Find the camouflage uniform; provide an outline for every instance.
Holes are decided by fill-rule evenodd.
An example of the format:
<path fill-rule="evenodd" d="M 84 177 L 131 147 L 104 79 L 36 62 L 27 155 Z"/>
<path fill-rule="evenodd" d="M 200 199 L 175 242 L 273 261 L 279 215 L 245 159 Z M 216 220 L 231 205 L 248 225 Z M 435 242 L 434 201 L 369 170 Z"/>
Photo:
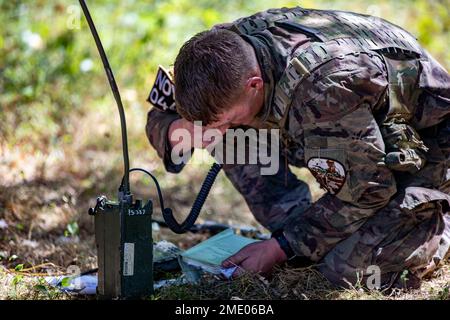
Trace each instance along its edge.
<path fill-rule="evenodd" d="M 265 98 L 264 108 L 258 116 L 264 126 L 279 127 L 282 132 L 283 148 L 279 162 L 301 167 L 307 166 L 328 193 L 312 204 L 308 186 L 296 178 L 287 165 L 281 165 L 277 175 L 261 176 L 259 165 L 241 165 L 225 166 L 225 173 L 244 198 L 257 220 L 271 231 L 281 228 L 295 253 L 319 264 L 319 270 L 332 282 L 341 285 L 354 284 L 368 275 L 361 275 L 369 265 L 379 266 L 381 273 L 381 284 L 385 287 L 391 286 L 405 269 L 410 271 L 409 279 L 420 279 L 425 272 L 444 259 L 450 247 L 450 168 L 450 75 L 423 50 L 407 32 L 380 19 L 339 11 L 306 10 L 298 7 L 293 9 L 273 9 L 223 25 L 215 26 L 236 32 L 254 47 L 263 74 Z M 173 113 L 151 110 L 148 116 L 147 133 L 150 141 L 163 159 L 167 171 L 178 172 L 183 168 L 171 163 L 167 132 L 169 124 L 180 116 Z M 425 159 L 413 172 L 406 170 L 393 170 L 386 165 L 386 153 L 410 148 Z"/>

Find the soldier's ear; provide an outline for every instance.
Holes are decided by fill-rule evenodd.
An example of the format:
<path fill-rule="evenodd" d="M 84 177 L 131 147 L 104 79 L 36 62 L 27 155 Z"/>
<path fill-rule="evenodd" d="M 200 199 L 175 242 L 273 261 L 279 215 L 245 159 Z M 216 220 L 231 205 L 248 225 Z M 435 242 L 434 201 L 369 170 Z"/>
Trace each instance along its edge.
<path fill-rule="evenodd" d="M 255 76 L 257 77 L 252 77 L 248 79 L 246 85 L 246 89 L 255 89 L 259 91 L 259 90 L 263 89 L 264 83 L 263 79 L 260 77 Z"/>

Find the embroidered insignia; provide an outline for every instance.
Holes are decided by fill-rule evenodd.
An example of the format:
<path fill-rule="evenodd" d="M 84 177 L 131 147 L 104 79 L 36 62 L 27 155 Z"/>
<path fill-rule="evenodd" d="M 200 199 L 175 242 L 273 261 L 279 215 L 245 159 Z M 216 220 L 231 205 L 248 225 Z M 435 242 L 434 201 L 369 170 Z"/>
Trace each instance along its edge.
<path fill-rule="evenodd" d="M 176 111 L 175 99 L 174 94 L 175 88 L 173 80 L 171 75 L 169 71 L 165 70 L 161 65 L 159 67 L 154 84 L 147 99 L 154 107 L 163 111 L 169 110 L 177 112 Z"/>
<path fill-rule="evenodd" d="M 321 186 L 321 187 L 325 189 L 332 194 L 335 195 L 340 191 L 345 182 L 346 178 L 346 172 L 344 166 L 339 162 L 335 160 L 326 158 L 310 158 L 307 164 L 308 168 Z"/>

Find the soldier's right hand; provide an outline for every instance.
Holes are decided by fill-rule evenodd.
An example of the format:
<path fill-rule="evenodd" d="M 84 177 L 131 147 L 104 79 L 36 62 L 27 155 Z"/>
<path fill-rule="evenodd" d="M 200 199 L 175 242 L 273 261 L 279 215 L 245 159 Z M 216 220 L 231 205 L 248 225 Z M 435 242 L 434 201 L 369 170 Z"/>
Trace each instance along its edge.
<path fill-rule="evenodd" d="M 211 140 L 207 140 L 204 138 L 205 134 L 205 130 L 214 130 L 212 129 L 207 129 L 204 127 L 198 126 L 191 122 L 185 119 L 181 118 L 173 121 L 169 127 L 168 134 L 169 141 L 172 148 L 176 145 L 182 143 L 181 147 L 185 150 L 189 150 L 193 148 L 204 148 L 208 147 L 212 143 L 217 143 L 218 141 Z M 183 135 L 183 138 L 179 137 Z"/>

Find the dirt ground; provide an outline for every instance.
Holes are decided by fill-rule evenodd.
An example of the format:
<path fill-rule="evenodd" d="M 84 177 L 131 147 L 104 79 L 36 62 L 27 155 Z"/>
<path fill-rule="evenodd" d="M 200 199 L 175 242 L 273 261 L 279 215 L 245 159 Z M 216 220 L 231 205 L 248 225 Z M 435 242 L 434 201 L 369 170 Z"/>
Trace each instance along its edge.
<path fill-rule="evenodd" d="M 67 274 L 69 266 L 76 265 L 82 272 L 96 267 L 96 256 L 94 244 L 93 221 L 86 210 L 95 203 L 96 195 L 105 194 L 114 198 L 121 176 L 120 145 L 108 150 L 76 142 L 64 150 L 24 152 L 24 148 L 0 146 L 0 175 L 2 179 L 0 186 L 0 299 L 92 299 L 92 297 L 69 296 L 47 286 L 41 278 L 46 275 Z M 359 288 L 348 290 L 334 288 L 312 268 L 285 268 L 276 271 L 271 280 L 255 276 L 246 276 L 234 282 L 226 282 L 212 278 L 205 278 L 200 285 L 188 285 L 163 289 L 156 292 L 153 299 L 306 299 L 448 299 L 450 284 L 450 264 L 447 264 L 432 275 L 418 290 L 383 293 L 376 291 L 369 292 Z M 133 156 L 135 165 L 151 169 L 159 177 L 166 201 L 181 217 L 187 213 L 207 170 L 206 166 L 188 166 L 180 176 L 165 173 L 154 153 L 147 146 Z M 211 220 L 231 224 L 242 224 L 259 228 L 239 194 L 233 188 L 224 175 L 220 175 L 198 221 Z M 207 238 L 208 234 L 175 236 L 167 230 L 154 231 L 154 241 L 166 239 L 185 249 Z M 155 190 L 144 178 L 132 175 L 133 193 L 142 198 L 157 199 Z M 310 184 L 313 195 L 317 199 L 322 193 L 302 169 L 295 172 Z M 161 218 L 156 202 L 155 218 Z M 80 125 L 80 133 L 85 129 Z"/>

